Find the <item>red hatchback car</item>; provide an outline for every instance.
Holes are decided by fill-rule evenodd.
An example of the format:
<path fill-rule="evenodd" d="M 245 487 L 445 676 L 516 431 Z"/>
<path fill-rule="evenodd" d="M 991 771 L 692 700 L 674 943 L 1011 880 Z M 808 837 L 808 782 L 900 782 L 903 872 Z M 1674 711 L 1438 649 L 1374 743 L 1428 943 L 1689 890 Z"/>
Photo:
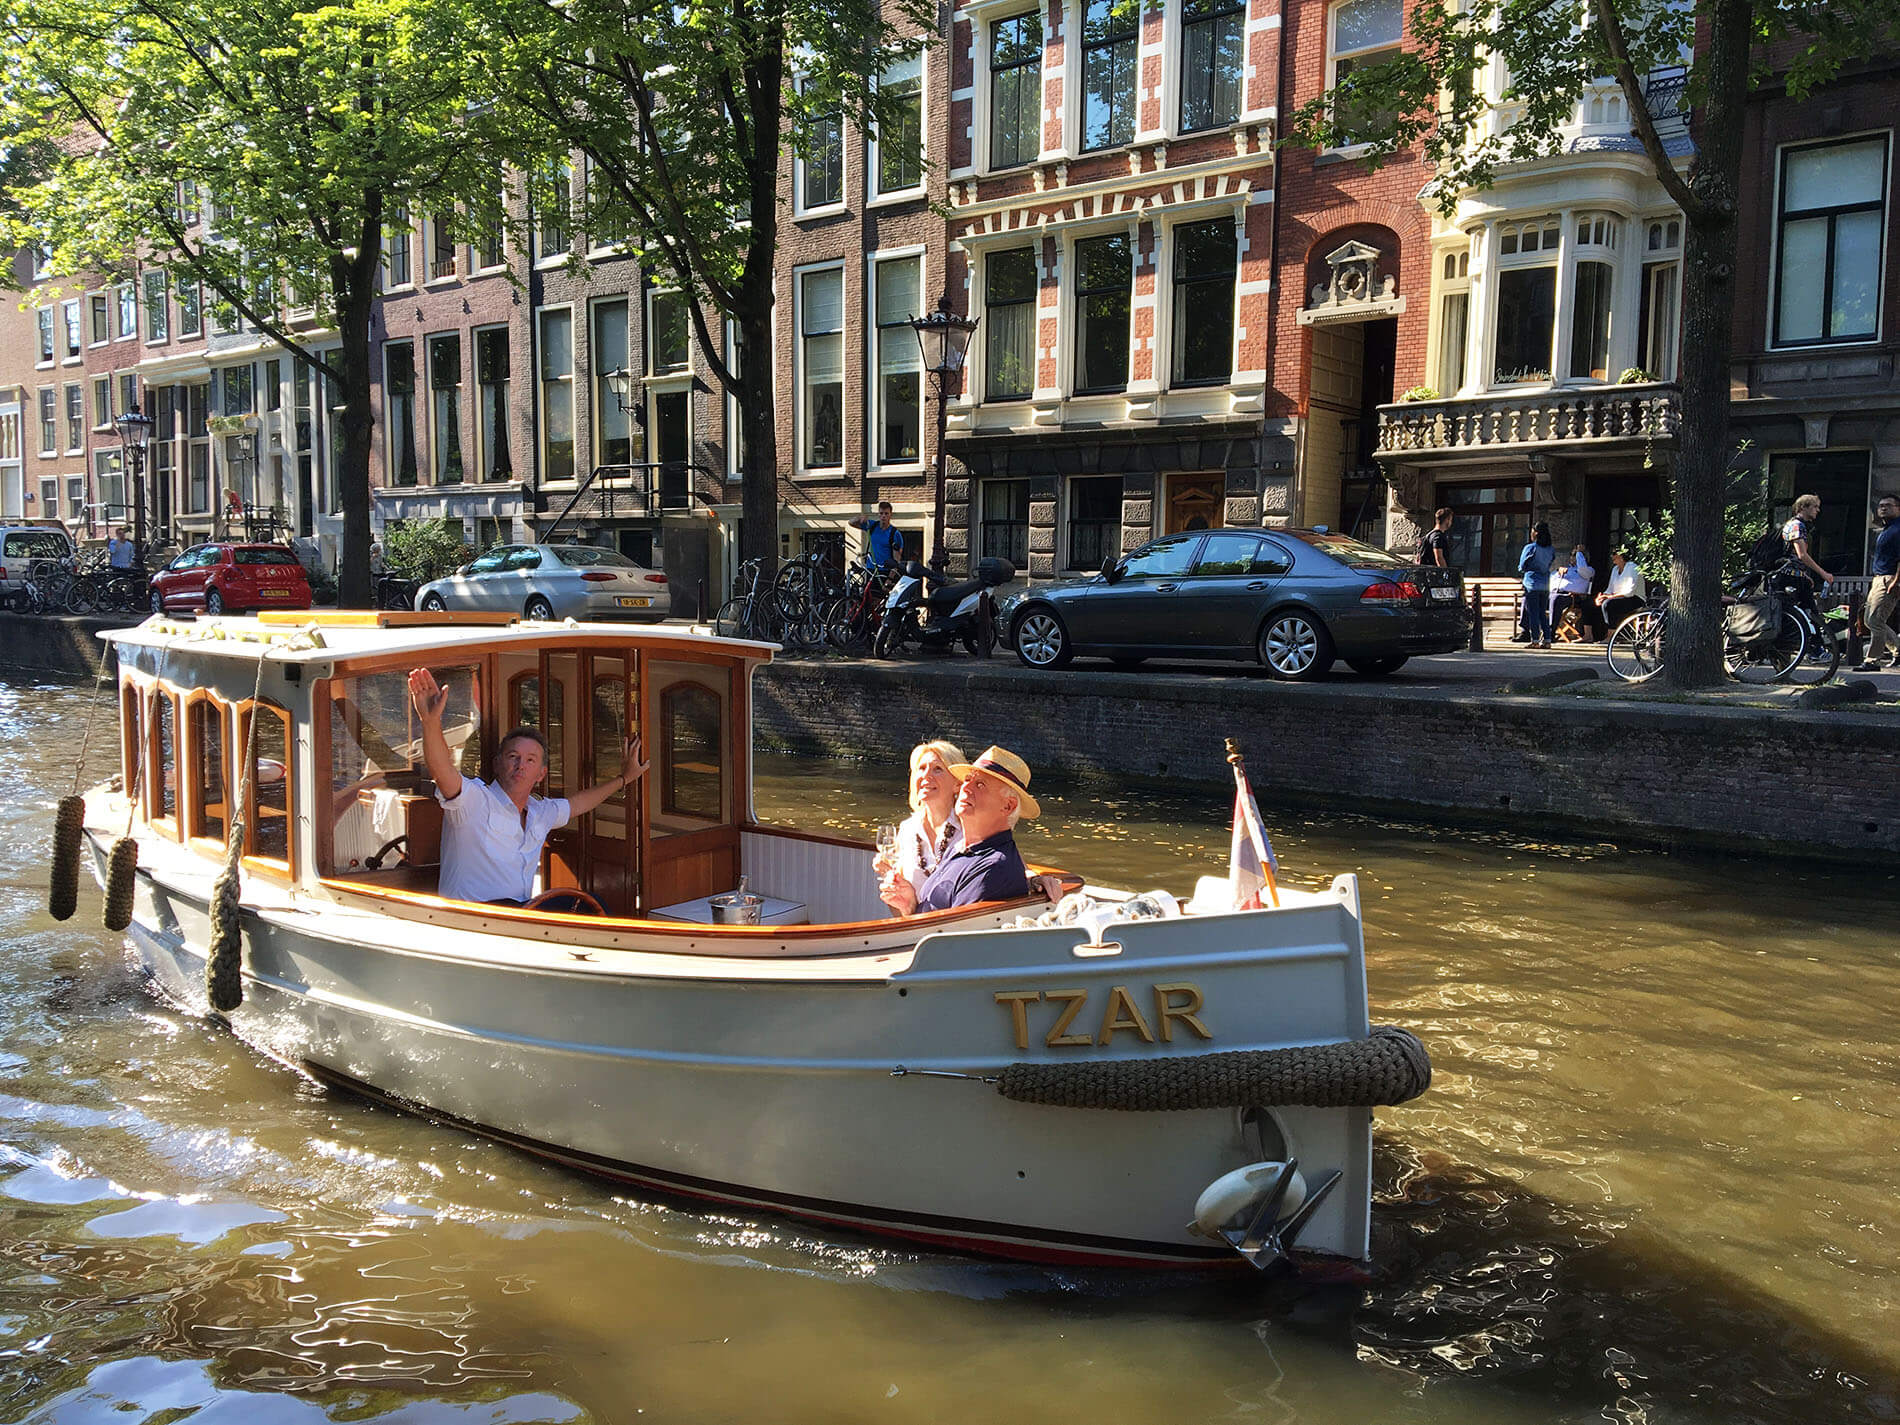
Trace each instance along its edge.
<path fill-rule="evenodd" d="M 154 612 L 197 611 L 213 614 L 268 608 L 307 609 L 312 605 L 312 593 L 305 571 L 291 550 L 281 545 L 210 543 L 188 549 L 150 579 L 150 606 Z"/>

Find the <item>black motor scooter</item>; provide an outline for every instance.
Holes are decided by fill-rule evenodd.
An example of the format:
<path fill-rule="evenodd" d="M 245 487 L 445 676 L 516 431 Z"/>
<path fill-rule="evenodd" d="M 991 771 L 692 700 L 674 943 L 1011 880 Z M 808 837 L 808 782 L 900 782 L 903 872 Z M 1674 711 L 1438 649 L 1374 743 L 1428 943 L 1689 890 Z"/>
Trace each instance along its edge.
<path fill-rule="evenodd" d="M 991 590 L 1015 578 L 1013 563 L 996 557 L 977 560 L 976 578 L 951 584 L 944 575 L 914 560 L 902 565 L 900 576 L 888 595 L 873 647 L 875 657 L 892 657 L 907 641 L 925 648 L 945 649 L 958 640 L 973 657 L 988 658 L 997 640 L 997 609 Z"/>

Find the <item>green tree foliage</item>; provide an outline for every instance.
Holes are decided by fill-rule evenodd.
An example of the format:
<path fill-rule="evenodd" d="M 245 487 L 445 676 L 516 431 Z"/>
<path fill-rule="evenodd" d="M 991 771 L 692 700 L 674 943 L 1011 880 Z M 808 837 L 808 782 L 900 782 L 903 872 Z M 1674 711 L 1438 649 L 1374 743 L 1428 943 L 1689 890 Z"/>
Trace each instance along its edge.
<path fill-rule="evenodd" d="M 342 449 L 335 456 L 344 522 L 340 585 L 345 605 L 369 603 L 370 325 L 385 226 L 394 212 L 454 212 L 472 234 L 506 221 L 484 51 L 484 7 L 445 0 L 254 0 L 234 7 L 205 0 L 14 0 L 4 22 L 11 62 L 0 82 L 0 134 L 30 159 L 1 169 L 0 235 L 15 245 L 42 245 L 60 277 L 162 266 L 200 277 L 212 291 L 211 316 L 240 317 L 322 372 L 341 411 Z M 286 312 L 311 306 L 318 312 L 318 338 Z"/>
<path fill-rule="evenodd" d="M 1627 103 L 1632 125 L 1659 183 L 1684 213 L 1685 237 L 1680 376 L 1682 407 L 1681 448 L 1675 467 L 1670 579 L 1673 608 L 1665 674 L 1679 687 L 1714 685 L 1721 680 L 1721 581 L 1728 438 L 1728 406 L 1745 107 L 1751 83 L 1773 72 L 1792 97 L 1802 98 L 1866 55 L 1890 50 L 1900 28 L 1892 0 L 1831 0 L 1826 4 L 1755 0 L 1591 0 L 1581 7 L 1538 0 L 1461 0 L 1412 8 L 1410 45 L 1387 62 L 1353 69 L 1335 89 L 1299 109 L 1288 128 L 1297 141 L 1313 145 L 1364 142 L 1369 163 L 1415 148 L 1438 167 L 1436 199 L 1448 213 L 1462 192 L 1491 185 L 1506 167 L 1556 155 L 1588 86 L 1613 79 Z M 1695 155 L 1680 167 L 1658 130 L 1685 100 L 1694 112 Z M 1485 79 L 1502 65 L 1503 92 Z M 1682 76 L 1683 86 L 1657 81 Z"/>
<path fill-rule="evenodd" d="M 901 132 L 901 105 L 877 87 L 876 78 L 895 58 L 916 52 L 936 27 L 936 8 L 925 0 L 681 0 L 662 6 L 640 0 L 497 0 L 491 12 L 509 40 L 489 57 L 511 86 L 508 122 L 524 141 L 539 147 L 537 198 L 544 204 L 566 200 L 561 184 L 547 182 L 575 152 L 584 158 L 580 223 L 594 245 L 623 241 L 640 254 L 650 280 L 689 293 L 692 330 L 705 366 L 740 406 L 743 435 L 743 553 L 772 563 L 777 553 L 778 467 L 772 328 L 774 266 L 781 213 L 780 163 L 789 147 L 815 163 L 842 152 L 844 122 Z M 721 316 L 736 326 L 742 358 L 731 361 Z"/>
<path fill-rule="evenodd" d="M 444 517 L 387 521 L 383 528 L 383 555 L 386 568 L 401 571 L 420 582 L 428 582 L 451 573 L 468 559 L 468 550 L 462 520 Z"/>

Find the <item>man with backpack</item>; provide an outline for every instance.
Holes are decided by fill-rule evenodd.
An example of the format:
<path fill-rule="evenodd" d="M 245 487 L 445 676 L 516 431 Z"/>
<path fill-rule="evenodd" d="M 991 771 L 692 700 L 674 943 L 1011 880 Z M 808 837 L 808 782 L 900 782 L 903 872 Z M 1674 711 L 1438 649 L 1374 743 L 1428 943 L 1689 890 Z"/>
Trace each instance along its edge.
<path fill-rule="evenodd" d="M 1435 527 L 1422 538 L 1416 558 L 1422 567 L 1451 568 L 1451 531 L 1454 515 L 1449 507 L 1440 507 L 1435 512 Z"/>

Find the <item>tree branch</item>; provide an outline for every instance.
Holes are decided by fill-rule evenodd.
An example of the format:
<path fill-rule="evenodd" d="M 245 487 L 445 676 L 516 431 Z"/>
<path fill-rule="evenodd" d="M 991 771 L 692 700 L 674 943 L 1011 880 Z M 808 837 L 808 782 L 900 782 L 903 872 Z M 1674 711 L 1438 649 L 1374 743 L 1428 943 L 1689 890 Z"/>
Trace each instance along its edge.
<path fill-rule="evenodd" d="M 1706 205 L 1679 171 L 1665 150 L 1650 113 L 1645 92 L 1629 56 L 1627 41 L 1613 0 L 1592 0 L 1599 27 L 1611 56 L 1617 80 L 1624 93 L 1638 136 L 1662 186 L 1692 223 L 1707 217 Z"/>

